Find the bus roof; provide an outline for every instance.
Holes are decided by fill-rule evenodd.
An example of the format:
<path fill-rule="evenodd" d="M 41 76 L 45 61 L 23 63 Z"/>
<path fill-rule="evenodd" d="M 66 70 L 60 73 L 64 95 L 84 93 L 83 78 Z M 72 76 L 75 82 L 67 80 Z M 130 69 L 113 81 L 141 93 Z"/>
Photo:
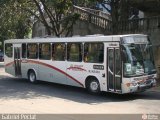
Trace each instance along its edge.
<path fill-rule="evenodd" d="M 148 35 L 140 34 L 128 34 L 124 35 L 110 35 L 106 36 L 102 35 L 95 35 L 79 36 L 68 37 L 54 38 L 56 37 L 52 38 L 51 37 L 47 38 L 40 38 L 24 39 L 15 39 L 5 40 L 5 43 L 28 43 L 43 42 L 41 43 L 46 42 L 110 42 L 108 41 L 113 42 L 120 41 L 120 37 L 133 36 L 146 36 Z"/>

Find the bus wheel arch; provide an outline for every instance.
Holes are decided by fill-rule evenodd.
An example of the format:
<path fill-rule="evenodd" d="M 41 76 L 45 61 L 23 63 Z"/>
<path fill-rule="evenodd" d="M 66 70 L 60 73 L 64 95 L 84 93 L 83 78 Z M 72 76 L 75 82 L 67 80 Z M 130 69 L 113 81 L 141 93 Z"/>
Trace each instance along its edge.
<path fill-rule="evenodd" d="M 94 94 L 98 94 L 100 91 L 100 84 L 98 80 L 95 76 L 88 76 L 85 81 L 85 86 L 89 93 Z"/>
<path fill-rule="evenodd" d="M 37 83 L 37 77 L 36 73 L 34 69 L 29 69 L 27 73 L 28 77 L 28 80 L 32 83 Z"/>

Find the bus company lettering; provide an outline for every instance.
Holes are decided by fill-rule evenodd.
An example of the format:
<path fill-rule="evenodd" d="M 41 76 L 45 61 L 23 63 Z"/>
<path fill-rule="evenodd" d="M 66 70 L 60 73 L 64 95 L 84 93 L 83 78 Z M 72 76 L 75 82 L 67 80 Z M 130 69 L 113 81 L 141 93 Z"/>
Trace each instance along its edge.
<path fill-rule="evenodd" d="M 87 70 L 83 69 L 83 65 L 70 65 L 69 69 L 68 67 L 67 70 L 80 71 L 85 71 Z"/>
<path fill-rule="evenodd" d="M 102 65 L 93 65 L 93 69 L 104 70 L 104 66 Z"/>
<path fill-rule="evenodd" d="M 109 46 L 119 46 L 117 44 L 111 43 L 110 42 Z"/>
<path fill-rule="evenodd" d="M 96 70 L 88 70 L 89 73 L 100 73 L 100 71 Z"/>

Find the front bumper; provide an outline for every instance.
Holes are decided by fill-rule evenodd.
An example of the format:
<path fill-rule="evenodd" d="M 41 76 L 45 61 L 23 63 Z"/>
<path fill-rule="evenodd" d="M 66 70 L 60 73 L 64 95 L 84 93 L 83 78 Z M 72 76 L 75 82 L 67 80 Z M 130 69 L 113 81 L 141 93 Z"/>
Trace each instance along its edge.
<path fill-rule="evenodd" d="M 156 86 L 156 80 L 154 79 L 149 79 L 144 82 L 137 82 L 137 85 L 135 86 L 130 86 L 130 92 L 142 92 L 148 89 Z"/>

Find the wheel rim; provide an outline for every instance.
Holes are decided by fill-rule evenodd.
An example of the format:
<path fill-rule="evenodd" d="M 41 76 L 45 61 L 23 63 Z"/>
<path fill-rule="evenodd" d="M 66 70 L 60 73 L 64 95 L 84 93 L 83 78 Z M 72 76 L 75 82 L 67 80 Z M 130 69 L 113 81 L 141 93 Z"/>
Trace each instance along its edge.
<path fill-rule="evenodd" d="M 31 72 L 29 77 L 31 82 L 34 82 L 36 78 L 35 74 L 32 72 Z"/>
<path fill-rule="evenodd" d="M 90 84 L 90 88 L 93 92 L 94 91 L 98 90 L 99 86 L 97 82 L 93 81 L 95 82 L 91 82 Z"/>

